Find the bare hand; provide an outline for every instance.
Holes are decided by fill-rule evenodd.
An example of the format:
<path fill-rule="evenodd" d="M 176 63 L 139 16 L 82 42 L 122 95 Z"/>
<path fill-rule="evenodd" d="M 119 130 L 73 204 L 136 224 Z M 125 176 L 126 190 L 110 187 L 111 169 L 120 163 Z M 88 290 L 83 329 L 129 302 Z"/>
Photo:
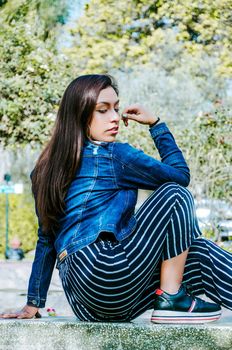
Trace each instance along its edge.
<path fill-rule="evenodd" d="M 125 125 L 126 126 L 128 126 L 128 119 L 130 119 L 138 122 L 142 124 L 147 124 L 149 125 L 154 123 L 158 118 L 154 116 L 154 113 L 153 113 L 141 105 L 137 103 L 135 104 L 133 104 L 125 108 L 122 112 L 122 118 Z"/>
<path fill-rule="evenodd" d="M 42 316 L 38 313 L 39 308 L 32 306 L 26 305 L 19 311 L 18 311 L 10 313 L 4 313 L 0 314 L 0 318 L 10 318 L 25 319 L 29 319 L 34 317 L 39 318 Z"/>

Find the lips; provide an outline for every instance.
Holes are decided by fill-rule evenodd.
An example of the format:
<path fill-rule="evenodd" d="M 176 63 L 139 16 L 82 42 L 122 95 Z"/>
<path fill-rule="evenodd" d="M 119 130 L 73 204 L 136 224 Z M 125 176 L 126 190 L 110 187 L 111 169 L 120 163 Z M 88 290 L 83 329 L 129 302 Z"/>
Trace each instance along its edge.
<path fill-rule="evenodd" d="M 109 131 L 118 131 L 118 126 L 117 126 L 115 127 L 114 127 L 110 129 L 106 130 Z"/>

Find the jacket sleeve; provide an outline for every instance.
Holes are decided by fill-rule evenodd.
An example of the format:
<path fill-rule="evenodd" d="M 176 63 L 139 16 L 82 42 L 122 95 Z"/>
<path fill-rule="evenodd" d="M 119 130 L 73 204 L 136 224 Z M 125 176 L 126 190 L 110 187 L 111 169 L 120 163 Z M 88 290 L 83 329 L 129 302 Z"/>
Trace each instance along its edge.
<path fill-rule="evenodd" d="M 54 243 L 50 237 L 45 236 L 41 233 L 41 229 L 39 226 L 38 233 L 38 239 L 36 247 L 35 256 L 32 266 L 32 269 L 29 281 L 27 299 L 27 305 L 35 306 L 41 308 L 45 306 L 46 299 L 54 267 L 56 259 L 56 252 L 54 247 Z"/>
<path fill-rule="evenodd" d="M 32 266 L 31 274 L 29 280 L 28 290 L 27 297 L 27 305 L 43 308 L 45 305 L 47 294 L 49 287 L 56 260 L 56 251 L 54 247 L 54 240 L 53 236 L 45 235 L 42 232 L 41 226 L 39 221 L 38 234 L 38 239 L 35 252 L 35 257 Z M 35 208 L 37 216 L 38 216 L 37 208 Z"/>
<path fill-rule="evenodd" d="M 175 182 L 180 185 L 187 187 L 190 181 L 190 172 L 186 162 L 181 151 L 178 147 L 173 136 L 169 130 L 165 123 L 160 123 L 148 129 L 161 158 L 161 161 L 158 160 L 131 146 L 127 143 L 119 143 L 115 144 L 114 161 L 114 168 L 119 188 L 120 187 L 126 187 L 146 189 L 154 190 L 155 189 L 164 183 L 169 182 Z"/>

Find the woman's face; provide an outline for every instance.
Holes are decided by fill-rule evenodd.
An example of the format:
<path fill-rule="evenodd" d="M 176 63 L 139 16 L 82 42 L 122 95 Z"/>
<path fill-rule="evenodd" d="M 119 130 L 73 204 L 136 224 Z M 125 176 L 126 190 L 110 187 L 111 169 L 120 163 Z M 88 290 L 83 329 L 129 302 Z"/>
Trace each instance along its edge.
<path fill-rule="evenodd" d="M 119 129 L 119 123 L 120 119 L 119 110 L 119 102 L 118 97 L 115 91 L 112 87 L 108 87 L 105 89 L 101 90 L 100 94 L 99 94 L 89 129 L 90 138 L 93 140 L 110 142 L 114 142 Z"/>

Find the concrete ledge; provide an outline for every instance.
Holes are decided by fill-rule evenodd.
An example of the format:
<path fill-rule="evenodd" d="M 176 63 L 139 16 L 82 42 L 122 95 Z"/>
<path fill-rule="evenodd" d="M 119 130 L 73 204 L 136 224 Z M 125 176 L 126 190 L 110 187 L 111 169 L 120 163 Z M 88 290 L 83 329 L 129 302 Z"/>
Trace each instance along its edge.
<path fill-rule="evenodd" d="M 146 320 L 137 322 L 127 323 L 94 323 L 80 322 L 72 317 L 44 317 L 40 319 L 24 320 L 0 320 L 0 349 L 9 350 L 40 350 L 44 349 L 67 350 L 154 350 L 175 350 L 179 349 L 184 350 L 203 350 L 232 349 L 232 323 L 225 320 L 203 325 L 155 325 Z"/>

